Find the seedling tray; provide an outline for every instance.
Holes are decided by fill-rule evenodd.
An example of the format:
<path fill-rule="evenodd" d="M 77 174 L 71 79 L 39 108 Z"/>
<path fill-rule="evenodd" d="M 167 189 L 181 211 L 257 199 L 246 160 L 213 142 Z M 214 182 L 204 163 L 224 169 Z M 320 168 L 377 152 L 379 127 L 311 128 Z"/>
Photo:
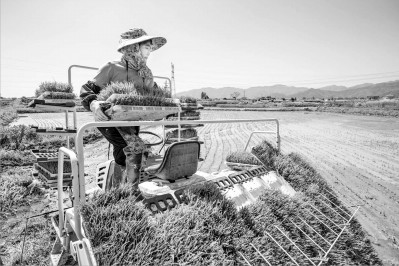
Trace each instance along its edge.
<path fill-rule="evenodd" d="M 41 128 L 33 127 L 31 128 L 35 129 L 36 133 L 41 134 L 48 135 L 52 135 L 67 136 L 67 135 L 71 136 L 75 136 L 77 131 L 76 129 L 51 128 Z"/>
<path fill-rule="evenodd" d="M 200 120 L 200 117 L 198 116 L 193 116 L 189 117 L 180 117 L 180 120 L 184 121 L 185 120 Z M 168 121 L 177 121 L 178 119 L 178 117 L 170 117 L 169 116 Z"/>
<path fill-rule="evenodd" d="M 35 99 L 30 102 L 29 101 L 28 107 L 39 107 L 36 105 L 40 105 L 50 107 L 75 107 L 75 105 L 76 105 L 74 101 L 69 99 Z"/>
<path fill-rule="evenodd" d="M 180 103 L 181 107 L 184 108 L 197 108 L 198 106 L 198 104 L 196 103 Z"/>
<path fill-rule="evenodd" d="M 51 188 L 56 188 L 58 185 L 58 180 L 50 179 L 49 179 L 44 175 L 39 172 L 37 176 L 38 178 L 39 179 L 45 182 L 45 185 Z M 63 181 L 63 187 L 71 187 L 72 183 L 72 178 L 64 178 Z"/>
<path fill-rule="evenodd" d="M 35 169 L 37 169 L 39 173 L 39 174 L 43 175 L 48 181 L 51 180 L 57 180 L 58 178 L 58 161 L 42 161 L 35 164 L 34 163 Z M 64 164 L 63 171 L 64 169 L 63 177 L 64 175 L 64 180 L 67 179 L 71 179 L 71 166 L 69 161 L 65 161 Z"/>
<path fill-rule="evenodd" d="M 171 114 L 173 114 L 181 111 L 181 107 L 172 107 L 166 106 L 168 107 L 156 106 L 142 106 L 120 105 L 114 105 L 109 109 L 104 112 L 113 120 L 116 121 L 153 121 L 160 120 Z"/>
<path fill-rule="evenodd" d="M 31 150 L 31 152 L 35 157 L 37 161 L 37 162 L 48 161 L 57 161 L 58 159 L 58 151 L 44 150 L 33 149 L 35 150 Z M 66 156 L 64 156 L 64 160 L 68 160 Z"/>
<path fill-rule="evenodd" d="M 200 127 L 204 126 L 204 124 L 183 124 L 179 126 L 182 128 L 193 128 Z M 165 128 L 178 128 L 178 125 L 165 125 Z"/>
<path fill-rule="evenodd" d="M 184 138 L 182 137 L 181 136 L 180 141 L 198 141 L 198 135 L 197 137 L 188 138 Z M 167 139 L 165 143 L 167 144 L 171 144 L 177 142 L 178 142 L 178 138 L 171 138 Z M 200 144 L 203 144 L 203 141 L 199 141 Z"/>
<path fill-rule="evenodd" d="M 233 170 L 238 171 L 250 170 L 254 168 L 261 166 L 259 165 L 247 164 L 239 163 L 229 162 L 227 161 L 225 162 L 228 167 Z"/>

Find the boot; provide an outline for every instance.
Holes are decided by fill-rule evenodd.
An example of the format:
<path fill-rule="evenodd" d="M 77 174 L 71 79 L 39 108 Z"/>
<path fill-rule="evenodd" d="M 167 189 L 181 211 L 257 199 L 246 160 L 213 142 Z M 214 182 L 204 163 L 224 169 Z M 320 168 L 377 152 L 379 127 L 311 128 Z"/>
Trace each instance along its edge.
<path fill-rule="evenodd" d="M 126 182 L 129 183 L 134 184 L 134 186 L 138 186 L 139 181 L 140 177 L 140 173 L 142 157 L 142 153 L 137 153 L 137 151 L 134 151 L 132 147 L 128 146 L 123 149 L 123 150 L 126 156 Z"/>

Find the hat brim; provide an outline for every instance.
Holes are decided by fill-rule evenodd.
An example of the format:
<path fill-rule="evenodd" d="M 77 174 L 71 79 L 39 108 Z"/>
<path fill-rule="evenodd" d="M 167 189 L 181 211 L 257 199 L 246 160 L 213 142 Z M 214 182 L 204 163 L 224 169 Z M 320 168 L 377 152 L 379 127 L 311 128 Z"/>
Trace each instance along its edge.
<path fill-rule="evenodd" d="M 158 49 L 164 45 L 167 41 L 165 38 L 161 37 L 157 37 L 145 35 L 135 39 L 122 39 L 120 43 L 119 44 L 117 51 L 121 53 L 121 49 L 125 47 L 136 43 L 140 43 L 145 41 L 152 40 L 152 51 L 154 51 Z"/>

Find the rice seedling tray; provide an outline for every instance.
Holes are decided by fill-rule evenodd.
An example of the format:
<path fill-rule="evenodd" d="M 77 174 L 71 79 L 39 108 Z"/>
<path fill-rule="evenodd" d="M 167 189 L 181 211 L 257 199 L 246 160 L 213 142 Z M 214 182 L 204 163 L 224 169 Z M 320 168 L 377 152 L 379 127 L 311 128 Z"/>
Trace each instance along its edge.
<path fill-rule="evenodd" d="M 39 174 L 43 175 L 47 180 L 55 180 L 55 182 L 58 178 L 58 161 L 41 161 L 34 164 L 35 169 L 38 170 Z M 71 179 L 71 165 L 69 161 L 64 161 L 63 172 L 64 180 L 67 179 L 65 180 Z"/>
<path fill-rule="evenodd" d="M 30 128 L 33 129 L 37 130 L 38 129 L 42 129 L 37 126 L 31 125 Z M 57 130 L 64 130 L 64 128 L 62 127 L 56 127 L 51 130 L 55 130 L 53 129 Z"/>
<path fill-rule="evenodd" d="M 196 111 L 184 111 L 180 113 L 180 117 L 198 117 L 200 116 L 200 112 Z M 178 117 L 178 114 L 173 114 L 169 116 L 167 117 Z"/>
<path fill-rule="evenodd" d="M 198 137 L 186 138 L 181 137 L 180 140 L 181 141 L 198 141 Z M 168 144 L 173 144 L 171 143 L 179 142 L 178 138 L 171 138 L 167 139 L 165 143 Z M 203 141 L 199 141 L 200 144 L 204 144 L 204 142 Z"/>
<path fill-rule="evenodd" d="M 46 183 L 44 184 L 50 188 L 57 188 L 58 184 L 58 180 L 50 179 L 49 179 L 44 175 L 39 172 L 36 177 Z M 71 187 L 72 185 L 72 178 L 64 178 L 63 181 L 63 187 Z"/>
<path fill-rule="evenodd" d="M 75 107 L 76 105 L 74 101 L 66 99 L 35 99 L 28 103 L 28 107 L 37 107 L 37 105 L 42 105 L 50 107 L 52 106 L 61 107 Z"/>
<path fill-rule="evenodd" d="M 185 120 L 200 120 L 200 117 L 198 116 L 194 116 L 190 117 L 180 117 L 180 120 L 184 121 Z M 170 117 L 169 116 L 168 121 L 177 121 L 178 119 L 178 117 Z"/>
<path fill-rule="evenodd" d="M 183 106 L 180 108 L 184 111 L 189 111 L 198 110 L 198 107 L 196 106 Z"/>
<path fill-rule="evenodd" d="M 203 124 L 183 124 L 179 126 L 182 128 L 191 128 L 202 127 L 205 125 Z M 165 128 L 178 128 L 178 125 L 165 125 Z"/>
<path fill-rule="evenodd" d="M 53 129 L 54 128 L 35 128 L 36 133 L 46 135 L 51 135 L 68 136 L 75 136 L 77 132 L 77 130 L 75 129 L 67 129 L 57 130 L 57 128 Z"/>
<path fill-rule="evenodd" d="M 197 106 L 197 103 L 180 103 L 181 107 L 184 108 L 197 108 L 198 104 Z"/>
<path fill-rule="evenodd" d="M 57 161 L 58 159 L 58 151 L 46 150 L 33 149 L 31 152 L 35 157 L 37 162 L 48 161 Z M 64 155 L 64 160 L 68 160 L 70 159 L 65 156 Z"/>
<path fill-rule="evenodd" d="M 239 171 L 250 170 L 254 168 L 259 167 L 259 165 L 248 164 L 240 163 L 231 162 L 225 161 L 226 165 L 231 169 L 237 171 Z"/>
<path fill-rule="evenodd" d="M 142 106 L 120 105 L 114 105 L 109 109 L 104 112 L 113 120 L 116 121 L 153 121 L 160 120 L 171 114 L 177 113 L 181 111 L 181 107 L 159 106 Z"/>

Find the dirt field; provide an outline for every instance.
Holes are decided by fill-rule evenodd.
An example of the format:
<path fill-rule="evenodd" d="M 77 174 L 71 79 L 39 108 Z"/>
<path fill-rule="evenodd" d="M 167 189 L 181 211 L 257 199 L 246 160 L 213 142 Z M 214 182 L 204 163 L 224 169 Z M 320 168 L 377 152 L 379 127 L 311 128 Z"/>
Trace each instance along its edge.
<path fill-rule="evenodd" d="M 321 174 L 348 205 L 355 204 L 363 204 L 357 217 L 367 232 L 378 253 L 386 265 L 399 264 L 399 129 L 399 119 L 309 112 L 245 112 L 239 111 L 231 112 L 209 111 L 201 111 L 201 118 L 206 120 L 211 119 L 275 118 L 280 120 L 281 148 L 283 153 L 296 152 L 305 157 Z M 266 124 L 247 123 L 232 125 L 209 125 L 199 128 L 200 139 L 205 141 L 200 156 L 205 159 L 200 166 L 200 171 L 213 172 L 225 168 L 224 159 L 229 152 L 244 148 L 250 132 L 254 130 L 264 130 L 268 128 Z M 21 117 L 17 123 L 59 126 L 63 124 L 64 118 L 63 114 L 44 114 L 30 114 L 30 117 Z M 107 145 L 104 140 L 94 145 L 96 149 L 103 151 L 100 159 L 96 154 L 87 153 L 85 164 L 88 168 L 88 172 L 93 172 L 96 164 L 106 158 Z M 88 113 L 78 113 L 79 125 L 92 120 L 92 116 Z M 257 136 L 251 144 L 257 144 L 263 136 Z M 275 141 L 274 136 L 268 135 L 268 140 Z"/>

